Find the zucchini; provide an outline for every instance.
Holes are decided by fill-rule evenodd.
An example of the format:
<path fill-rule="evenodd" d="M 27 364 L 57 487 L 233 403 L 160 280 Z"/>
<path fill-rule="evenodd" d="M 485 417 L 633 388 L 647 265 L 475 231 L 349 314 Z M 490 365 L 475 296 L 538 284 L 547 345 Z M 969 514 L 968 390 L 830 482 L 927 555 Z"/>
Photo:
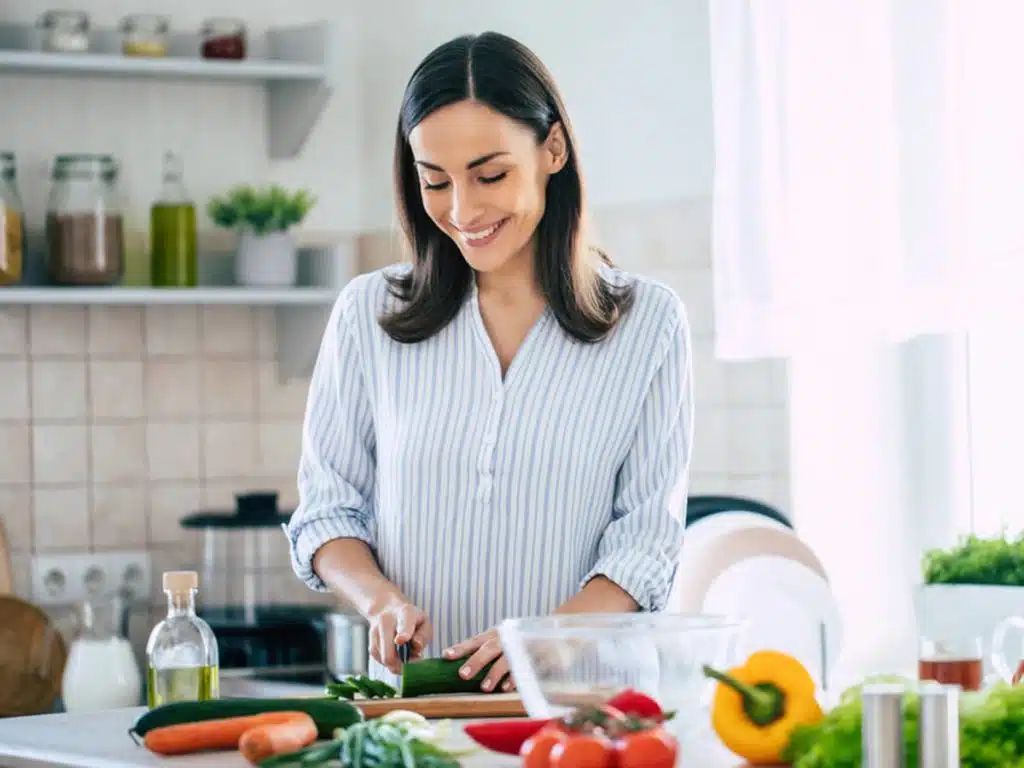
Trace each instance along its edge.
<path fill-rule="evenodd" d="M 333 738 L 335 729 L 348 727 L 364 720 L 361 710 L 349 702 L 327 697 L 313 698 L 238 698 L 172 702 L 161 705 L 140 715 L 129 730 L 129 734 L 138 742 L 149 732 L 160 727 L 225 718 L 256 715 L 270 712 L 297 711 L 310 715 L 317 725 L 319 738 L 324 739 Z"/>
<path fill-rule="evenodd" d="M 423 659 L 403 665 L 400 692 L 401 697 L 414 697 L 433 694 L 484 693 L 480 687 L 493 662 L 482 669 L 472 678 L 464 679 L 459 674 L 459 670 L 467 657 L 451 660 L 440 658 Z"/>

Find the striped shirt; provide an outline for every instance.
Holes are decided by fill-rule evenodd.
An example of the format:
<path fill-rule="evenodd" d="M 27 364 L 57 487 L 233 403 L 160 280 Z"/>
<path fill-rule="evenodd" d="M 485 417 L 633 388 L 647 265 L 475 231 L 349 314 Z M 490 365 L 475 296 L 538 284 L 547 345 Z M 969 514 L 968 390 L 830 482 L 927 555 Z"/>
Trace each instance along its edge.
<path fill-rule="evenodd" d="M 328 589 L 310 566 L 315 551 L 331 539 L 350 536 L 367 542 L 384 573 L 433 623 L 434 637 L 426 656 L 497 625 L 504 618 L 550 614 L 597 574 L 619 585 L 647 612 L 664 608 L 681 550 L 692 438 L 693 409 L 690 338 L 685 310 L 675 293 L 660 283 L 602 265 L 605 279 L 635 282 L 635 302 L 609 337 L 595 345 L 578 342 L 562 329 L 548 306 L 532 327 L 504 376 L 481 317 L 475 282 L 455 319 L 433 338 L 412 345 L 394 341 L 377 325 L 378 314 L 395 305 L 381 270 L 358 276 L 341 291 L 328 321 L 310 385 L 298 478 L 299 505 L 286 528 L 294 571 L 312 590 Z M 393 679 L 383 667 L 372 661 L 371 676 Z"/>

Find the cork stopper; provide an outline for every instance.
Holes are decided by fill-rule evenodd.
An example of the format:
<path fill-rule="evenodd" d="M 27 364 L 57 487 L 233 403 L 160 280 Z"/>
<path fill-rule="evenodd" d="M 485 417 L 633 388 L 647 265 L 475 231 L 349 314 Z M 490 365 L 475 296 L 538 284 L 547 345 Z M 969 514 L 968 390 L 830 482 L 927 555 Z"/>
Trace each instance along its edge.
<path fill-rule="evenodd" d="M 179 593 L 197 589 L 198 585 L 198 574 L 194 571 L 169 571 L 163 573 L 163 589 L 170 592 Z"/>

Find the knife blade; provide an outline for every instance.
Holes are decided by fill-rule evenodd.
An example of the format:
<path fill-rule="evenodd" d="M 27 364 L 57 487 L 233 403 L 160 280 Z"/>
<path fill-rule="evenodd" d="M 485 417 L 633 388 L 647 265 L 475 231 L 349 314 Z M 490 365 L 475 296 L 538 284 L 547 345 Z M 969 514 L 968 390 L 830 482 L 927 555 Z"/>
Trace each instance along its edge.
<path fill-rule="evenodd" d="M 402 644 L 397 644 L 396 647 L 399 658 L 403 665 L 408 663 L 409 657 L 409 643 L 404 643 Z"/>

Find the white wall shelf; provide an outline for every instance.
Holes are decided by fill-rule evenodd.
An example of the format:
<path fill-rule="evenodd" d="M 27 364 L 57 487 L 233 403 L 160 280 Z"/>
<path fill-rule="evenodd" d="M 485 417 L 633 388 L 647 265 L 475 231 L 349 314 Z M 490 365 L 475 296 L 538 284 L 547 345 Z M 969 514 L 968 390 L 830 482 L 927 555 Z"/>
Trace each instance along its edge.
<path fill-rule="evenodd" d="M 330 23 L 323 22 L 304 26 L 269 29 L 265 38 L 250 38 L 248 59 L 237 61 L 207 60 L 199 57 L 199 36 L 194 33 L 177 33 L 170 36 L 168 56 L 161 58 L 141 58 L 121 55 L 121 34 L 115 30 L 93 30 L 88 53 L 53 53 L 42 50 L 42 31 L 32 26 L 0 24 L 0 75 L 85 77 L 158 78 L 173 80 L 223 81 L 257 85 L 266 89 L 266 116 L 269 153 L 272 159 L 290 159 L 299 153 L 320 117 L 333 91 L 331 66 L 337 31 Z"/>
<path fill-rule="evenodd" d="M 199 265 L 199 286 L 192 288 L 163 288 L 120 285 L 99 287 L 46 285 L 38 271 L 42 254 L 37 250 L 30 251 L 32 284 L 0 287 L 0 313 L 12 307 L 53 306 L 169 306 L 228 305 L 272 308 L 275 316 L 278 376 L 281 381 L 309 376 L 313 368 L 325 325 L 340 291 L 360 271 L 356 238 L 335 233 L 297 232 L 299 243 L 296 286 L 280 288 L 257 288 L 234 284 L 234 251 L 203 250 Z M 199 239 L 208 245 L 228 243 L 219 233 L 206 233 Z M 40 233 L 31 233 L 29 243 L 38 243 Z"/>

